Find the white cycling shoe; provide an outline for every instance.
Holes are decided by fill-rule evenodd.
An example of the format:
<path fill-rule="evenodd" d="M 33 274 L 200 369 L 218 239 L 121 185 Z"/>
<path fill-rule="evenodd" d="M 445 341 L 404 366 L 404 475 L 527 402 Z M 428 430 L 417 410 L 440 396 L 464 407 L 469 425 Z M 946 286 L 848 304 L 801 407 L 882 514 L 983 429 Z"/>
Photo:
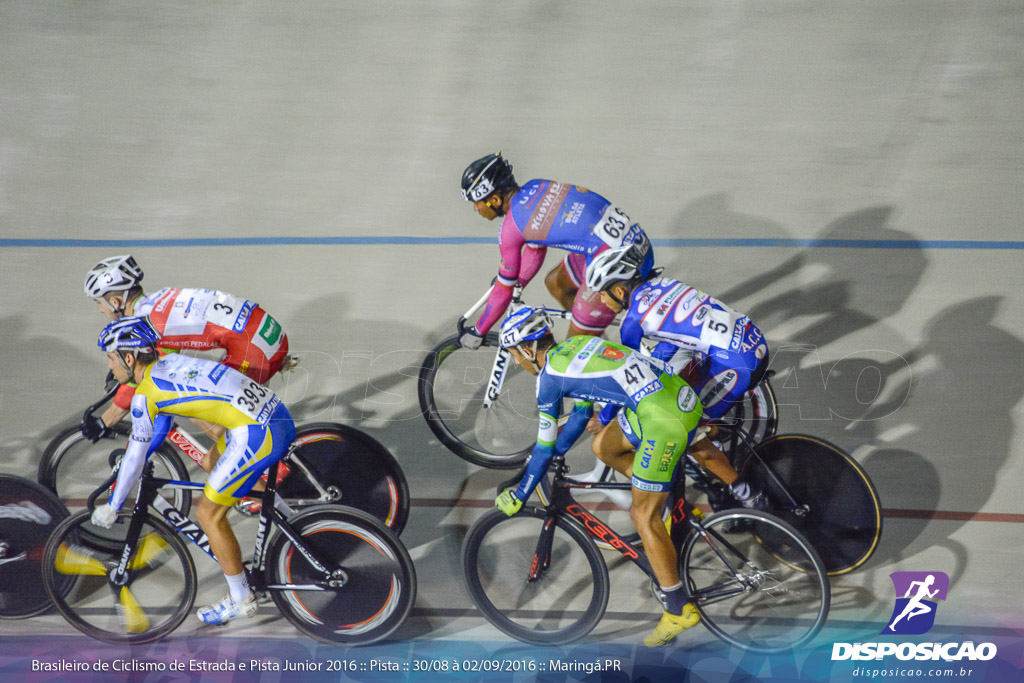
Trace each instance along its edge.
<path fill-rule="evenodd" d="M 254 593 L 250 592 L 249 596 L 241 602 L 235 602 L 229 594 L 220 603 L 200 608 L 197 612 L 197 617 L 206 624 L 213 625 L 219 625 L 224 624 L 231 620 L 244 617 L 246 618 L 254 616 L 257 610 L 257 601 Z"/>

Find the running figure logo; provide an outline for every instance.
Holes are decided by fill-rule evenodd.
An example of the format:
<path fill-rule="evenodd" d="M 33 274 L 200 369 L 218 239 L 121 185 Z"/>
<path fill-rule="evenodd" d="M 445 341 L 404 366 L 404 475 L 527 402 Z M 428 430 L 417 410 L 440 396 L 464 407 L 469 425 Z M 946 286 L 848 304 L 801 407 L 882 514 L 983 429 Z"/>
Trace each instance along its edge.
<path fill-rule="evenodd" d="M 944 572 L 933 572 L 894 572 L 890 576 L 893 582 L 897 598 L 893 612 L 889 622 L 882 634 L 918 635 L 928 632 L 932 627 L 936 616 L 937 600 L 946 600 L 950 579 Z"/>

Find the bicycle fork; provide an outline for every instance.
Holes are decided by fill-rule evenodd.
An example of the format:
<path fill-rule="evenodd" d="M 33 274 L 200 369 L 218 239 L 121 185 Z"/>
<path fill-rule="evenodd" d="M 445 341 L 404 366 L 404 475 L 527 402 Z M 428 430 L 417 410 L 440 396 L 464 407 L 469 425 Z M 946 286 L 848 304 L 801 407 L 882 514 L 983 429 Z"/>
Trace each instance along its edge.
<path fill-rule="evenodd" d="M 542 528 L 540 534 L 528 574 L 527 580 L 532 583 L 540 579 L 540 575 L 550 566 L 551 552 L 553 545 L 553 537 L 556 524 L 554 515 L 548 515 Z"/>
<path fill-rule="evenodd" d="M 499 348 L 494 360 L 489 376 L 487 388 L 482 404 L 484 408 L 489 408 L 494 401 L 499 397 L 504 378 L 508 370 L 511 354 L 507 349 Z"/>

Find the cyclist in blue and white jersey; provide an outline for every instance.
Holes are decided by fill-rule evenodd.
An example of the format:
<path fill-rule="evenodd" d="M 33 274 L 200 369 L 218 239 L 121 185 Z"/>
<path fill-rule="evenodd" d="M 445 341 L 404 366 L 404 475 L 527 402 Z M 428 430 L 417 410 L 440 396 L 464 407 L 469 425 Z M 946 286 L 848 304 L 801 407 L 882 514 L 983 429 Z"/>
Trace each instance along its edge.
<path fill-rule="evenodd" d="M 666 597 L 666 608 L 655 630 L 643 641 L 649 646 L 665 645 L 680 632 L 700 621 L 695 607 L 687 601 L 687 592 L 679 576 L 674 547 L 661 517 L 677 463 L 687 447 L 701 416 L 701 406 L 695 391 L 663 365 L 617 344 L 596 337 L 579 335 L 556 345 L 545 310 L 523 307 L 509 316 L 501 327 L 500 344 L 509 350 L 518 364 L 536 376 L 539 419 L 538 437 L 519 487 L 506 489 L 496 498 L 496 505 L 509 516 L 519 511 L 547 470 L 552 457 L 565 453 L 583 432 L 593 412 L 593 401 L 605 402 L 625 408 L 620 417 L 629 436 L 622 439 L 616 452 L 605 461 L 632 481 L 631 521 L 642 538 L 649 562 Z M 563 398 L 574 398 L 575 404 L 560 433 L 558 427 Z"/>
<path fill-rule="evenodd" d="M 626 310 L 620 329 L 621 343 L 629 348 L 639 350 L 643 339 L 654 343 L 652 357 L 668 363 L 674 373 L 682 375 L 697 391 L 704 409 L 704 421 L 719 418 L 750 389 L 762 380 L 769 366 L 769 350 L 763 333 L 748 317 L 698 289 L 676 280 L 646 276 L 641 267 L 642 255 L 635 247 L 607 251 L 597 256 L 587 268 L 587 286 L 600 292 L 603 302 L 617 313 Z M 766 508 L 766 502 L 762 495 L 737 478 L 737 474 L 722 451 L 701 433 L 688 452 L 697 462 L 720 478 L 745 507 Z M 607 406 L 598 419 L 608 425 L 616 409 Z M 603 432 L 595 440 L 595 450 L 602 448 Z"/>
<path fill-rule="evenodd" d="M 97 345 L 108 354 L 108 367 L 121 385 L 133 380 L 138 384 L 131 401 L 132 435 L 120 465 L 116 485 L 108 503 L 95 508 L 91 523 L 109 529 L 141 475 L 146 460 L 164 440 L 176 416 L 203 419 L 224 428 L 220 458 L 210 473 L 196 509 L 196 519 L 209 539 L 210 547 L 220 565 L 229 587 L 229 594 L 221 602 L 198 610 L 197 616 L 206 624 L 222 624 L 236 618 L 253 616 L 257 610 L 256 598 L 249 586 L 239 545 L 226 514 L 239 499 L 249 493 L 265 470 L 283 458 L 295 435 L 293 420 L 278 395 L 230 367 L 210 360 L 172 353 L 160 359 L 156 349 L 162 338 L 146 316 L 124 317 L 109 324 L 100 335 Z M 145 616 L 138 615 L 126 625 L 132 630 L 145 630 Z"/>

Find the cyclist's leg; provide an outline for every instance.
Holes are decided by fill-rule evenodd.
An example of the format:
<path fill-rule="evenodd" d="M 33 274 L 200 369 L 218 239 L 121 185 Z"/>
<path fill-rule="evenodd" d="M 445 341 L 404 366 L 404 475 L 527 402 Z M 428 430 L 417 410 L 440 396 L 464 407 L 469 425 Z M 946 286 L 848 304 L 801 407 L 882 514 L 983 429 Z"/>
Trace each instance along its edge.
<path fill-rule="evenodd" d="M 744 395 L 762 378 L 767 364 L 767 356 L 757 360 L 752 352 L 745 354 L 732 354 L 727 360 L 717 357 L 709 358 L 707 369 L 697 387 L 704 410 L 704 421 L 721 418 L 735 402 L 742 400 Z M 755 500 L 759 491 L 754 491 L 744 482 L 738 480 L 738 474 L 726 455 L 710 438 L 699 438 L 690 446 L 689 453 L 700 466 L 717 477 L 732 490 L 733 494 L 746 506 L 763 507 Z"/>
<path fill-rule="evenodd" d="M 669 535 L 662 517 L 662 513 L 669 491 L 652 491 L 639 489 L 634 486 L 632 490 L 632 505 L 630 509 L 631 521 L 643 540 L 645 551 L 660 585 L 664 588 L 674 586 L 680 582 L 677 565 L 677 559 Z"/>
<path fill-rule="evenodd" d="M 649 646 L 664 645 L 683 630 L 697 623 L 699 619 L 695 607 L 687 602 L 687 592 L 679 576 L 675 549 L 662 519 L 662 511 L 670 489 L 675 468 L 697 426 L 701 412 L 700 404 L 695 392 L 677 376 L 662 374 L 663 388 L 641 400 L 635 413 L 627 410 L 627 418 L 634 433 L 638 435 L 640 446 L 635 455 L 632 469 L 633 503 L 630 511 L 632 520 L 644 543 L 644 547 L 666 601 L 666 610 L 653 633 L 643 640 Z"/>
<path fill-rule="evenodd" d="M 281 459 L 294 437 L 294 425 L 284 405 L 279 403 L 268 425 L 249 425 L 232 429 L 223 454 L 204 487 L 204 496 L 197 509 L 197 521 L 209 539 L 212 552 L 218 561 L 229 585 L 229 596 L 219 604 L 200 609 L 197 616 L 206 623 L 218 624 L 240 616 L 252 616 L 256 611 L 255 600 L 247 583 L 239 545 L 226 514 L 239 498 L 249 493 L 265 469 Z"/>
<path fill-rule="evenodd" d="M 627 478 L 632 477 L 632 468 L 634 456 L 638 443 L 632 429 L 626 419 L 626 411 L 621 411 L 617 419 L 609 424 L 593 438 L 592 448 L 597 458 Z"/>
<path fill-rule="evenodd" d="M 198 418 L 191 418 L 192 422 L 209 438 L 213 440 L 213 444 L 209 449 L 203 459 L 201 465 L 202 469 L 208 473 L 212 471 L 216 465 L 223 451 L 226 429 L 220 425 Z"/>
<path fill-rule="evenodd" d="M 569 253 L 558 266 L 551 270 L 545 278 L 545 284 L 552 297 L 567 311 L 571 308 L 578 289 L 582 286 L 585 270 L 585 256 Z M 579 264 L 574 261 L 582 263 L 583 270 L 579 271 Z"/>

